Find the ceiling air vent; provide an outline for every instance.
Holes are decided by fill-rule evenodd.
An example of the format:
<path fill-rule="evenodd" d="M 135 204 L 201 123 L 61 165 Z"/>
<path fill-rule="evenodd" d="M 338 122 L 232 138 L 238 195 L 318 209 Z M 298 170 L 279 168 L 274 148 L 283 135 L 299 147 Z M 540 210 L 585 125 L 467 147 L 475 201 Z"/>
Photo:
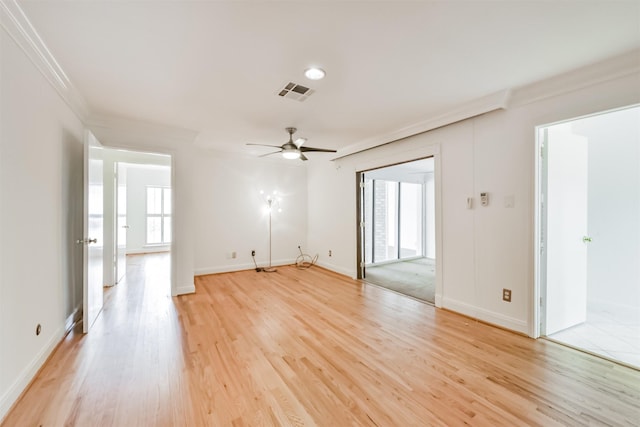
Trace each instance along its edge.
<path fill-rule="evenodd" d="M 314 93 L 314 90 L 304 86 L 292 82 L 288 82 L 278 93 L 279 96 L 301 102 L 305 101 L 308 97 Z"/>

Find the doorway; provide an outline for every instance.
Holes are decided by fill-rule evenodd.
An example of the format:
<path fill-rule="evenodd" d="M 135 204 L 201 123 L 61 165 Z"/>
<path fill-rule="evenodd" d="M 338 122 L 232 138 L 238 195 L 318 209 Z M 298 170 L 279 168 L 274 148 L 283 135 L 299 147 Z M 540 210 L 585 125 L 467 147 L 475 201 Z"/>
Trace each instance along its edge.
<path fill-rule="evenodd" d="M 435 192 L 434 157 L 366 171 L 359 174 L 360 184 L 360 267 L 359 277 L 366 281 L 421 300 L 434 304 L 436 283 Z"/>
<path fill-rule="evenodd" d="M 541 303 L 538 313 L 541 336 L 629 365 L 640 368 L 640 105 L 537 128 L 538 147 L 541 155 L 538 164 L 538 210 L 537 231 L 540 256 L 537 263 L 539 296 Z"/>
<path fill-rule="evenodd" d="M 166 280 L 157 281 L 157 286 L 163 286 L 162 294 L 171 295 L 171 259 L 173 212 L 172 173 L 172 160 L 170 155 L 110 149 L 108 155 L 108 168 L 113 174 L 113 191 L 105 191 L 105 209 L 113 212 L 112 230 L 107 230 L 113 237 L 113 256 L 109 261 L 108 267 L 113 275 L 105 282 L 109 284 L 126 283 L 126 276 L 136 264 L 140 264 L 140 254 L 159 254 L 154 258 L 156 264 L 163 263 L 155 268 L 166 273 Z M 106 202 L 107 198 L 114 200 L 112 204 Z"/>

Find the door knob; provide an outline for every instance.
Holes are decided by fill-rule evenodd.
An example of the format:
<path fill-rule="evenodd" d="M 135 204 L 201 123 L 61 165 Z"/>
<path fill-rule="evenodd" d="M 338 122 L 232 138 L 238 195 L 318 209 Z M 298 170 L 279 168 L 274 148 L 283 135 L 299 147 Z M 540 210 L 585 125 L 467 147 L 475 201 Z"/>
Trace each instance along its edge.
<path fill-rule="evenodd" d="M 80 239 L 76 240 L 76 243 L 79 244 L 84 244 L 84 243 L 88 244 L 93 243 L 97 243 L 97 238 L 92 239 L 90 238 L 86 239 Z"/>
<path fill-rule="evenodd" d="M 583 243 L 588 243 L 592 242 L 592 238 L 589 236 L 584 236 L 582 239 Z"/>

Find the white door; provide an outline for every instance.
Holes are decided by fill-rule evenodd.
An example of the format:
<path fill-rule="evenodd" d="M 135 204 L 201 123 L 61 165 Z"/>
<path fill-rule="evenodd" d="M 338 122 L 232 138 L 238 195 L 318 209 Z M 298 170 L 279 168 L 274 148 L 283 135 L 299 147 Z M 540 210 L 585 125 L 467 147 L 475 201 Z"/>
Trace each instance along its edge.
<path fill-rule="evenodd" d="M 545 245 L 546 249 L 546 319 L 543 332 L 546 336 L 586 321 L 587 295 L 587 224 L 588 146 L 587 139 L 572 133 L 570 122 L 549 127 L 546 145 L 547 176 L 546 215 L 547 228 Z"/>
<path fill-rule="evenodd" d="M 126 271 L 126 256 L 127 234 L 128 229 L 127 220 L 127 207 L 126 202 L 127 196 L 126 175 L 127 169 L 123 163 L 117 163 L 116 170 L 116 245 L 115 282 L 118 283 L 123 279 Z"/>
<path fill-rule="evenodd" d="M 85 131 L 84 160 L 84 236 L 82 240 L 83 246 L 83 332 L 87 333 L 95 321 L 103 306 L 103 257 L 104 253 L 103 208 L 103 169 L 102 146 L 90 131 Z"/>

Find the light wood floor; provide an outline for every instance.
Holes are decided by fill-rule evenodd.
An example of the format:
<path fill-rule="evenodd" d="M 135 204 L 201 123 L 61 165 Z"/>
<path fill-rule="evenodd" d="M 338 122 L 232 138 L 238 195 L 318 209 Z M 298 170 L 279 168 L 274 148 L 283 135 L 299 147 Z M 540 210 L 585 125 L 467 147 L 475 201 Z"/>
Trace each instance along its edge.
<path fill-rule="evenodd" d="M 166 275 L 155 257 L 138 257 L 129 267 L 126 282 L 109 291 L 105 308 L 90 335 L 74 332 L 67 337 L 3 425 L 10 426 L 253 426 L 266 425 L 322 426 L 533 425 L 637 425 L 640 419 L 640 372 L 542 340 L 534 340 L 461 317 L 380 288 L 366 285 L 315 267 L 304 271 L 291 267 L 279 268 L 277 273 L 238 272 L 196 278 L 197 294 L 172 298 L 166 296 Z"/>

